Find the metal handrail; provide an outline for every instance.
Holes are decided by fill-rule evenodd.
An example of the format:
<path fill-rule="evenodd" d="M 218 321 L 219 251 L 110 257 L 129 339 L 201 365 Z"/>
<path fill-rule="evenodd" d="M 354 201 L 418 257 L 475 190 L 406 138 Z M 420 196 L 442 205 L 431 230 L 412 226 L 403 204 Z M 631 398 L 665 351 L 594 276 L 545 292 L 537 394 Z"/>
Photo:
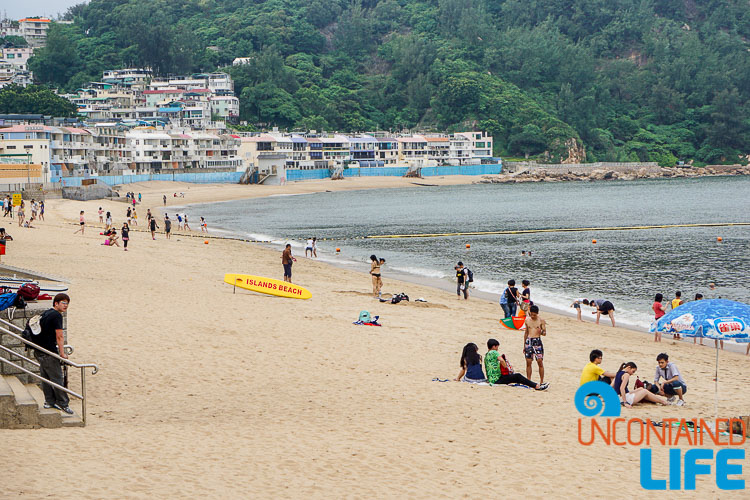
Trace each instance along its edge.
<path fill-rule="evenodd" d="M 9 335 L 30 347 L 47 355 L 59 360 L 62 363 L 81 370 L 81 395 L 65 387 L 55 383 L 7 359 L 0 357 L 0 361 L 9 365 L 43 382 L 59 389 L 81 400 L 82 409 L 81 410 L 81 416 L 84 427 L 87 421 L 86 386 L 86 368 L 92 368 L 92 375 L 97 373 L 99 368 L 96 364 L 90 363 L 84 363 L 80 364 L 73 362 L 35 344 L 12 332 L 4 326 L 0 326 L 0 334 Z M 40 364 L 4 346 L 0 345 L 0 349 L 25 360 L 36 366 L 40 366 Z M 5 324 L 22 331 L 19 327 L 0 318 L 0 323 Z M 72 347 L 66 345 L 62 347 L 67 351 L 72 352 Z"/>
<path fill-rule="evenodd" d="M 5 358 L 0 358 L 0 362 L 1 361 L 15 368 L 20 370 L 33 377 L 45 383 L 64 391 L 65 392 L 84 401 L 85 397 L 71 390 L 42 377 Z M 84 414 L 82 419 L 85 425 L 85 414 Z M 4 350 L 8 349 L 3 346 L 0 346 Z"/>

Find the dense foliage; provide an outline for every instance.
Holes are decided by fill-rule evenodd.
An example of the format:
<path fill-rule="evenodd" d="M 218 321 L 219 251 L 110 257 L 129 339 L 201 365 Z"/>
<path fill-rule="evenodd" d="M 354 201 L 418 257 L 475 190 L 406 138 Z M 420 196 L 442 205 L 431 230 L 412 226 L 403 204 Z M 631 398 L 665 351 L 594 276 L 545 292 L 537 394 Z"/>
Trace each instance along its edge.
<path fill-rule="evenodd" d="M 42 86 L 30 86 L 25 88 L 18 85 L 10 85 L 0 89 L 0 114 L 40 114 L 57 117 L 75 117 L 77 113 L 77 107 L 66 99 L 57 95 L 54 91 Z"/>
<path fill-rule="evenodd" d="M 746 119 L 750 94 L 750 55 L 746 38 L 750 36 L 750 12 L 744 0 L 432 0 L 91 0 L 90 4 L 73 7 L 66 15 L 75 25 L 52 25 L 47 46 L 30 64 L 38 79 L 70 90 L 100 76 L 103 69 L 130 66 L 150 66 L 161 74 L 211 70 L 230 64 L 235 57 L 251 57 L 250 64 L 231 68 L 241 105 L 241 118 L 257 125 L 349 131 L 384 129 L 457 130 L 469 127 L 486 130 L 495 136 L 496 154 L 537 155 L 547 151 L 552 161 L 566 156 L 578 143 L 586 146 L 587 160 L 655 160 L 667 165 L 679 159 L 707 162 L 736 161 L 750 138 L 750 122 Z"/>

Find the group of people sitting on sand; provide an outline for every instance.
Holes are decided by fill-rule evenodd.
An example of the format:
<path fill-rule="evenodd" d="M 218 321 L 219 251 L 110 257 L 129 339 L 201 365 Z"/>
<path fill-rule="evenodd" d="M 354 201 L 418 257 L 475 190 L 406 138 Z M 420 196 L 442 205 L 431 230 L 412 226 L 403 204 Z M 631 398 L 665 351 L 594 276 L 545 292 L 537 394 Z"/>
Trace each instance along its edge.
<path fill-rule="evenodd" d="M 601 381 L 607 383 L 613 387 L 620 398 L 622 405 L 628 408 L 640 403 L 648 402 L 663 405 L 675 404 L 682 407 L 685 403 L 683 397 L 687 390 L 687 386 L 676 364 L 669 361 L 668 353 L 661 353 L 657 355 L 657 365 L 653 384 L 636 377 L 632 391 L 629 386 L 631 379 L 637 371 L 637 365 L 633 362 L 624 362 L 616 372 L 607 371 L 600 366 L 603 359 L 603 354 L 601 350 L 595 349 L 590 352 L 590 361 L 583 369 L 580 379 L 580 386 L 592 381 Z"/>
<path fill-rule="evenodd" d="M 499 341 L 491 337 L 487 342 L 487 352 L 484 359 L 484 372 L 482 365 L 483 358 L 478 351 L 478 346 L 473 343 L 466 344 L 463 349 L 460 361 L 461 370 L 455 380 L 472 383 L 488 383 L 492 385 L 502 385 L 515 384 L 529 387 L 538 390 L 545 390 L 549 387 L 549 383 L 535 383 L 519 373 L 515 373 L 511 364 L 505 354 L 499 352 Z"/>

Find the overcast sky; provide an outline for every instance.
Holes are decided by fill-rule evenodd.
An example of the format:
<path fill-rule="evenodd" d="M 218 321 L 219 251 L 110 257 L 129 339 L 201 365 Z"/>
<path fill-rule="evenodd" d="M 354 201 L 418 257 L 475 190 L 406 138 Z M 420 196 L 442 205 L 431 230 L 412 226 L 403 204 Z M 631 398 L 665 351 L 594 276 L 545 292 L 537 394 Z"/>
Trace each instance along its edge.
<path fill-rule="evenodd" d="M 85 0 L 14 0 L 6 1 L 0 1 L 0 17 L 8 17 L 15 20 L 31 16 L 50 16 L 55 17 L 58 13 L 63 14 L 69 7 L 83 2 Z"/>

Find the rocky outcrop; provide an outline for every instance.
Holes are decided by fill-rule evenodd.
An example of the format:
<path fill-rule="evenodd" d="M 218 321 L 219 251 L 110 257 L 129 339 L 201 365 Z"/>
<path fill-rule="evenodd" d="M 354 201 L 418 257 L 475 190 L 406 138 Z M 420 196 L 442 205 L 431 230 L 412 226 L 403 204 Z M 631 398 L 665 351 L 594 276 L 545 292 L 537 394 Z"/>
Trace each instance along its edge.
<path fill-rule="evenodd" d="M 750 175 L 750 166 L 733 165 L 731 166 L 711 166 L 704 168 L 693 167 L 689 168 L 667 167 L 654 170 L 645 168 L 625 172 L 608 169 L 593 169 L 588 172 L 578 171 L 574 172 L 550 171 L 540 170 L 515 174 L 504 174 L 483 176 L 477 183 L 514 183 L 537 182 L 587 181 L 630 180 L 656 178 L 675 178 L 734 175 Z"/>
<path fill-rule="evenodd" d="M 106 198 L 119 197 L 119 194 L 106 184 L 102 183 L 93 184 L 84 186 L 70 186 L 62 188 L 62 197 L 65 199 L 71 199 L 81 201 L 86 201 Z"/>

